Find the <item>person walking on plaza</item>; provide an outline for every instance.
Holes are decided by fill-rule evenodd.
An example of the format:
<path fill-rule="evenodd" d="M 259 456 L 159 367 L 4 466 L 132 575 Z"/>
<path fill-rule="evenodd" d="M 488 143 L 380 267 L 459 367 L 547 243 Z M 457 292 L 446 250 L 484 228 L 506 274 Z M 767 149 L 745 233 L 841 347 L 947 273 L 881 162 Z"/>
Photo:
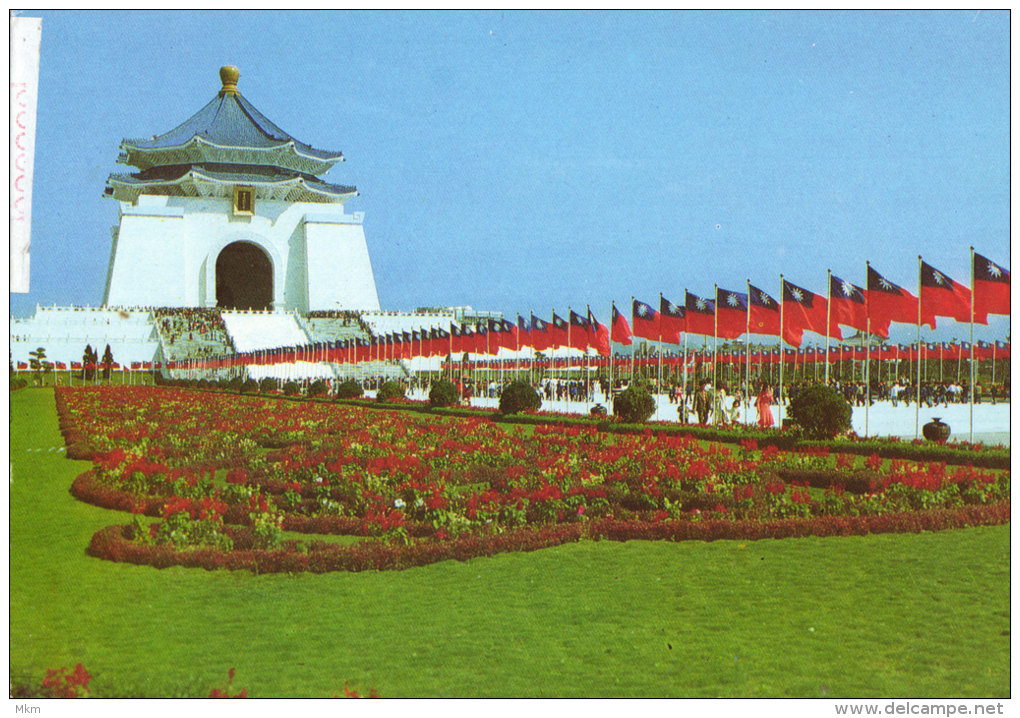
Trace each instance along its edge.
<path fill-rule="evenodd" d="M 773 400 L 772 392 L 766 384 L 761 384 L 758 393 L 756 401 L 756 406 L 758 413 L 758 424 L 761 429 L 767 429 L 773 426 L 774 420 L 771 408 L 771 404 Z"/>
<path fill-rule="evenodd" d="M 712 400 L 710 393 L 711 383 L 705 383 L 700 390 L 696 394 L 694 398 L 694 409 L 697 416 L 698 423 L 703 425 L 708 423 L 708 418 Z"/>

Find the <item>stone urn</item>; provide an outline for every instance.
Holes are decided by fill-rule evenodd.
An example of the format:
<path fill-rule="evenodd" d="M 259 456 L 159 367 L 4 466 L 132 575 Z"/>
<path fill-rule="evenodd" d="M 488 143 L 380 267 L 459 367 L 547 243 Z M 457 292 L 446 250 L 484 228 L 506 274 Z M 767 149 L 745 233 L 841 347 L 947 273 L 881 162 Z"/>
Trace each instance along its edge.
<path fill-rule="evenodd" d="M 949 425 L 943 423 L 939 417 L 934 417 L 931 422 L 927 423 L 922 428 L 922 433 L 927 440 L 935 442 L 945 442 L 949 437 L 951 433 L 951 429 Z"/>

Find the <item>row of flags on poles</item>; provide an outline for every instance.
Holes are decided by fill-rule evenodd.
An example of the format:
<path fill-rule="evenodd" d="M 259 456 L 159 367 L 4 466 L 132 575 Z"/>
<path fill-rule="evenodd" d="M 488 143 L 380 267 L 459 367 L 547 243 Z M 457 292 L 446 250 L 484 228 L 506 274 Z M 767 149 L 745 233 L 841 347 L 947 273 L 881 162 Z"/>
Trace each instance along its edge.
<path fill-rule="evenodd" d="M 714 359 L 721 363 L 732 363 L 748 361 L 752 364 L 769 365 L 784 363 L 806 364 L 826 361 L 826 350 L 821 347 L 805 347 L 796 349 L 765 348 L 746 350 L 742 348 L 726 349 L 715 352 L 710 349 L 692 349 L 686 353 L 687 365 L 710 364 Z M 910 344 L 886 345 L 871 349 L 869 359 L 887 361 L 960 361 L 971 358 L 972 345 L 968 342 L 922 342 Z M 233 365 L 292 363 L 299 361 L 334 361 L 341 363 L 354 361 L 353 355 L 338 354 L 327 343 L 303 348 L 289 348 L 258 353 L 245 357 L 234 357 Z M 1011 343 L 1002 341 L 990 342 L 979 341 L 973 344 L 973 357 L 977 360 L 998 360 L 1011 358 Z M 864 361 L 868 358 L 869 350 L 861 346 L 839 345 L 828 348 L 828 362 L 833 363 L 844 361 Z M 187 361 L 173 361 L 165 363 L 168 369 L 207 369 L 232 365 L 223 359 L 207 360 L 200 359 Z M 644 366 L 660 362 L 665 366 L 680 366 L 683 360 L 678 352 L 666 352 L 661 357 L 657 355 L 633 358 L 637 366 Z M 103 370 L 106 365 L 56 361 L 41 363 L 46 370 L 66 371 Z M 111 363 L 110 370 L 149 371 L 163 369 L 163 362 L 132 362 L 123 366 L 118 363 Z M 16 371 L 27 371 L 30 367 L 29 362 L 17 362 Z M 591 357 L 596 365 L 604 363 L 608 356 Z M 379 349 L 384 343 L 379 343 L 376 348 L 380 356 L 385 356 L 385 349 Z M 368 351 L 364 351 L 363 361 L 372 357 Z"/>
<path fill-rule="evenodd" d="M 988 314 L 1010 314 L 1010 271 L 972 251 L 972 280 L 970 289 L 919 259 L 918 295 L 890 281 L 867 263 L 867 288 L 861 287 L 828 272 L 827 295 L 816 293 L 782 278 L 780 300 L 748 282 L 744 292 L 715 287 L 715 298 L 703 298 L 686 291 L 683 305 L 674 304 L 660 295 L 658 311 L 650 304 L 633 299 L 632 315 L 633 335 L 650 340 L 679 345 L 682 332 L 732 340 L 745 334 L 774 335 L 793 347 L 801 346 L 804 332 L 809 330 L 825 337 L 843 339 L 842 326 L 888 339 L 891 322 L 897 322 L 935 328 L 937 317 L 948 317 L 962 323 L 987 324 Z M 614 340 L 626 341 L 625 320 L 614 307 Z"/>
<path fill-rule="evenodd" d="M 866 289 L 829 273 L 825 296 L 780 278 L 781 292 L 779 301 L 749 281 L 744 292 L 715 287 L 715 297 L 704 298 L 685 291 L 684 304 L 674 304 L 660 294 L 658 308 L 632 297 L 630 323 L 613 302 L 609 327 L 598 321 L 589 306 L 583 314 L 569 308 L 565 318 L 553 311 L 549 322 L 532 314 L 528 319 L 518 314 L 517 321 L 491 319 L 473 326 L 450 324 L 448 329 L 437 327 L 296 347 L 282 347 L 210 359 L 166 362 L 167 368 L 203 367 L 207 368 L 286 363 L 301 361 L 344 363 L 467 355 L 496 355 L 500 349 L 546 351 L 565 347 L 610 356 L 612 342 L 630 346 L 634 336 L 666 344 L 680 344 L 685 333 L 731 340 L 749 334 L 778 336 L 789 346 L 800 348 L 805 330 L 827 338 L 843 339 L 842 326 L 887 339 L 892 322 L 936 327 L 937 317 L 947 317 L 963 323 L 987 324 L 988 315 L 1010 315 L 1010 271 L 971 250 L 972 277 L 969 289 L 919 258 L 918 295 L 892 282 L 867 263 Z M 883 347 L 880 352 L 897 354 L 888 358 L 918 358 L 926 349 L 920 341 L 914 348 Z M 972 351 L 969 343 L 940 346 L 938 352 L 949 351 Z M 151 370 L 162 366 L 135 362 L 130 369 Z M 973 350 L 980 353 L 983 344 L 978 341 Z M 75 361 L 71 369 L 83 368 Z"/>

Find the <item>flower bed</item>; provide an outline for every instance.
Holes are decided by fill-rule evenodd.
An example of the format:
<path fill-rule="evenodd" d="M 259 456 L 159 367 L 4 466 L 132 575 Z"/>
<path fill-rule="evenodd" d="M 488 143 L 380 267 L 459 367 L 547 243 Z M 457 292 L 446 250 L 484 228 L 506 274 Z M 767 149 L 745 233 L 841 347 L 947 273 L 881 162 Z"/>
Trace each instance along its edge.
<path fill-rule="evenodd" d="M 745 439 L 736 450 L 716 443 L 704 448 L 691 435 L 646 429 L 639 433 L 607 434 L 590 425 L 537 425 L 530 431 L 480 418 L 231 394 L 137 387 L 57 389 L 62 431 L 94 464 L 72 484 L 72 493 L 84 502 L 161 519 L 147 528 L 136 516 L 128 537 L 107 531 L 96 546 L 97 555 L 162 565 L 165 561 L 256 570 L 279 564 L 289 570 L 338 570 L 344 566 L 398 568 L 440 560 L 556 543 L 551 537 L 611 538 L 632 534 L 654 539 L 664 532 L 675 538 L 751 538 L 947 528 L 972 519 L 1008 521 L 1009 473 L 936 462 L 915 462 L 833 452 L 826 446 L 784 450 Z M 311 541 L 284 550 L 283 530 L 314 534 L 349 534 L 377 538 L 354 547 Z"/>
<path fill-rule="evenodd" d="M 941 510 L 905 512 L 880 516 L 822 517 L 811 519 L 788 519 L 768 522 L 716 520 L 703 522 L 673 521 L 654 522 L 602 520 L 583 525 L 576 524 L 518 530 L 503 534 L 480 536 L 467 535 L 443 542 L 425 542 L 408 545 L 395 545 L 377 541 L 351 546 L 314 542 L 306 547 L 291 541 L 275 551 L 240 548 L 230 551 L 208 549 L 176 550 L 172 547 L 138 544 L 130 538 L 132 528 L 128 526 L 111 526 L 96 532 L 87 550 L 88 554 L 97 558 L 163 568 L 176 565 L 212 569 L 247 570 L 257 573 L 398 570 L 452 559 L 461 561 L 508 552 L 537 550 L 583 539 L 624 541 L 633 540 L 703 541 L 722 540 L 752 540 L 815 536 L 845 536 L 884 533 L 908 533 L 997 524 L 1010 520 L 1009 504 L 996 504 L 989 506 L 972 506 Z M 237 547 L 241 533 L 234 532 Z"/>

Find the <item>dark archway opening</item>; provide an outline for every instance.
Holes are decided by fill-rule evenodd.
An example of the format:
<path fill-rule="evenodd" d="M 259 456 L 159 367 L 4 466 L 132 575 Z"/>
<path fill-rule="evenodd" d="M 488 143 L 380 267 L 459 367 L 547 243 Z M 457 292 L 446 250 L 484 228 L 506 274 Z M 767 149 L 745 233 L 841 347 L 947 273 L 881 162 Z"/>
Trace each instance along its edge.
<path fill-rule="evenodd" d="M 216 261 L 216 301 L 218 307 L 226 309 L 246 309 L 265 310 L 272 308 L 273 294 L 273 278 L 272 265 L 266 253 L 260 247 L 248 242 L 235 242 L 226 246 L 220 253 Z"/>

